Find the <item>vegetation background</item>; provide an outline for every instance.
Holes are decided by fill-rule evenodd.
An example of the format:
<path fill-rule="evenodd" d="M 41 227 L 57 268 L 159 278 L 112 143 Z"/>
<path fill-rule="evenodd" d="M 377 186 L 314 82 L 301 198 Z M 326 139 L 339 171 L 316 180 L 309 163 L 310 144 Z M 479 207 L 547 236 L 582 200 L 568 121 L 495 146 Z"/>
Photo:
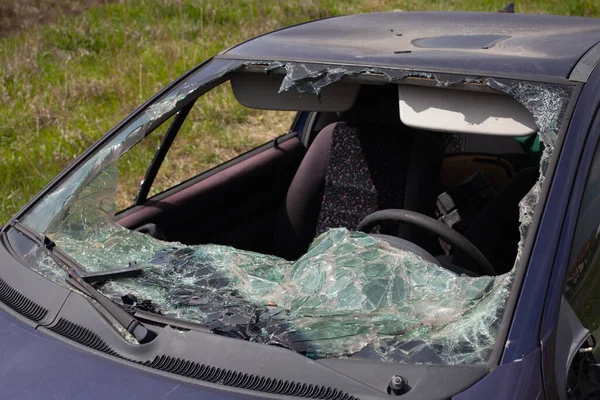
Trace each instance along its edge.
<path fill-rule="evenodd" d="M 280 27 L 313 19 L 351 13 L 398 10 L 446 10 L 499 11 L 509 0 L 258 0 L 0 0 L 0 190 L 0 223 L 4 222 L 81 152 L 146 99 L 162 87 L 208 57 L 240 41 Z M 173 166 L 174 182 L 183 165 L 198 170 L 212 166 L 264 141 L 264 136 L 245 134 L 249 123 L 258 131 L 285 123 L 278 114 L 257 116 L 256 111 L 237 108 L 232 97 L 224 90 L 198 109 L 201 114 L 193 117 L 203 135 L 189 136 L 188 151 L 180 154 L 178 166 Z M 517 13 L 537 13 L 600 17 L 600 0 L 530 0 L 517 2 Z M 142 175 L 147 159 L 134 157 L 124 173 L 135 179 Z"/>

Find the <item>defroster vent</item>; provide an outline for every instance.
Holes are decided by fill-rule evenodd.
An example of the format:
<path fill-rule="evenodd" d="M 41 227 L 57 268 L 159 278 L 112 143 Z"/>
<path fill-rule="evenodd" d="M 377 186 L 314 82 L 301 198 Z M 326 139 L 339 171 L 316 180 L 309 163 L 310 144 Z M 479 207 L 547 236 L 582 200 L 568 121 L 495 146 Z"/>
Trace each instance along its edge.
<path fill-rule="evenodd" d="M 0 277 L 0 300 L 13 310 L 31 320 L 37 322 L 43 319 L 46 315 L 48 311 L 47 309 L 39 305 L 22 294 L 9 285 L 9 284 Z"/>
<path fill-rule="evenodd" d="M 154 360 L 143 364 L 149 367 L 199 380 L 250 390 L 283 395 L 307 398 L 334 400 L 358 400 L 357 398 L 340 390 L 329 387 L 276 379 L 263 377 L 256 375 L 237 372 L 231 370 L 218 368 L 211 366 L 168 356 L 157 356 Z"/>
<path fill-rule="evenodd" d="M 333 400 L 359 400 L 358 398 L 338 389 L 324 386 L 264 377 L 258 375 L 243 373 L 164 355 L 156 356 L 153 361 L 140 362 L 125 357 L 115 351 L 95 333 L 86 328 L 67 320 L 60 318 L 57 324 L 47 328 L 54 332 L 90 348 L 155 369 L 190 378 L 222 385 L 273 394 L 277 394 L 305 398 Z"/>

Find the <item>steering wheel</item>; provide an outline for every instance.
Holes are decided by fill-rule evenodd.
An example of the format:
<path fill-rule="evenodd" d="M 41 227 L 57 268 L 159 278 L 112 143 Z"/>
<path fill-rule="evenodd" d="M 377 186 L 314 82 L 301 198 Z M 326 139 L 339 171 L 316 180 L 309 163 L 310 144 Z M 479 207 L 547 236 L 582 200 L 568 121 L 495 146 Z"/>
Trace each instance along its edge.
<path fill-rule="evenodd" d="M 457 250 L 462 252 L 470 258 L 480 269 L 484 273 L 492 276 L 497 274 L 493 266 L 475 245 L 459 233 L 455 231 L 442 222 L 428 216 L 412 211 L 401 209 L 388 209 L 375 212 L 365 217 L 358 225 L 357 230 L 368 233 L 375 227 L 384 222 L 402 222 L 417 226 L 434 235 L 455 247 Z"/>

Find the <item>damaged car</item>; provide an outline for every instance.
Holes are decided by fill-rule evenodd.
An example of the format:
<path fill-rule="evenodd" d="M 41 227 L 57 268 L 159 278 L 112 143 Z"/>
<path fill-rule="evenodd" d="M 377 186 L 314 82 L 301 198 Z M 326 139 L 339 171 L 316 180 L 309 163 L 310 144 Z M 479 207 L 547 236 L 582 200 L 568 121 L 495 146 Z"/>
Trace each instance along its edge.
<path fill-rule="evenodd" d="M 1 230 L 0 308 L 3 360 L 12 367 L 1 371 L 2 390 L 12 398 L 60 397 L 65 398 L 257 398 L 380 399 L 396 396 L 407 399 L 594 398 L 600 397 L 598 279 L 600 160 L 596 158 L 600 133 L 600 21 L 593 19 L 500 13 L 392 13 L 344 16 L 315 21 L 268 33 L 233 47 L 200 64 L 162 90 L 95 143 L 16 214 Z M 256 113 L 284 112 L 293 117 L 264 144 L 200 171 L 179 160 L 204 157 L 197 147 L 177 148 L 183 134 L 202 144 L 206 125 L 228 132 L 222 110 L 209 107 L 215 92 Z M 142 180 L 127 182 L 128 156 L 139 150 L 148 154 Z M 260 123 L 244 127 L 252 137 L 266 138 Z"/>

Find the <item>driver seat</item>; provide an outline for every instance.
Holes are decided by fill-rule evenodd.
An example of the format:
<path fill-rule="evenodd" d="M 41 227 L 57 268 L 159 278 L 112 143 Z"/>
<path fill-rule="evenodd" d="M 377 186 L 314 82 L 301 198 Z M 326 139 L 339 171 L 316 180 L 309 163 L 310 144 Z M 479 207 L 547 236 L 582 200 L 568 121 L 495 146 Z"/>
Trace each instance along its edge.
<path fill-rule="evenodd" d="M 332 228 L 343 227 L 354 231 L 362 219 L 375 211 L 391 208 L 403 208 L 431 216 L 434 212 L 443 153 L 442 145 L 433 137 L 423 132 L 417 133 L 400 122 L 396 84 L 382 86 L 363 85 L 352 110 L 339 114 L 341 121 L 330 124 L 320 131 L 309 148 L 292 181 L 278 216 L 276 235 L 277 254 L 288 259 L 295 259 L 304 254 L 314 237 Z M 415 227 L 405 225 L 383 226 L 380 233 L 398 236 L 429 250 L 436 248 L 435 240 Z"/>

